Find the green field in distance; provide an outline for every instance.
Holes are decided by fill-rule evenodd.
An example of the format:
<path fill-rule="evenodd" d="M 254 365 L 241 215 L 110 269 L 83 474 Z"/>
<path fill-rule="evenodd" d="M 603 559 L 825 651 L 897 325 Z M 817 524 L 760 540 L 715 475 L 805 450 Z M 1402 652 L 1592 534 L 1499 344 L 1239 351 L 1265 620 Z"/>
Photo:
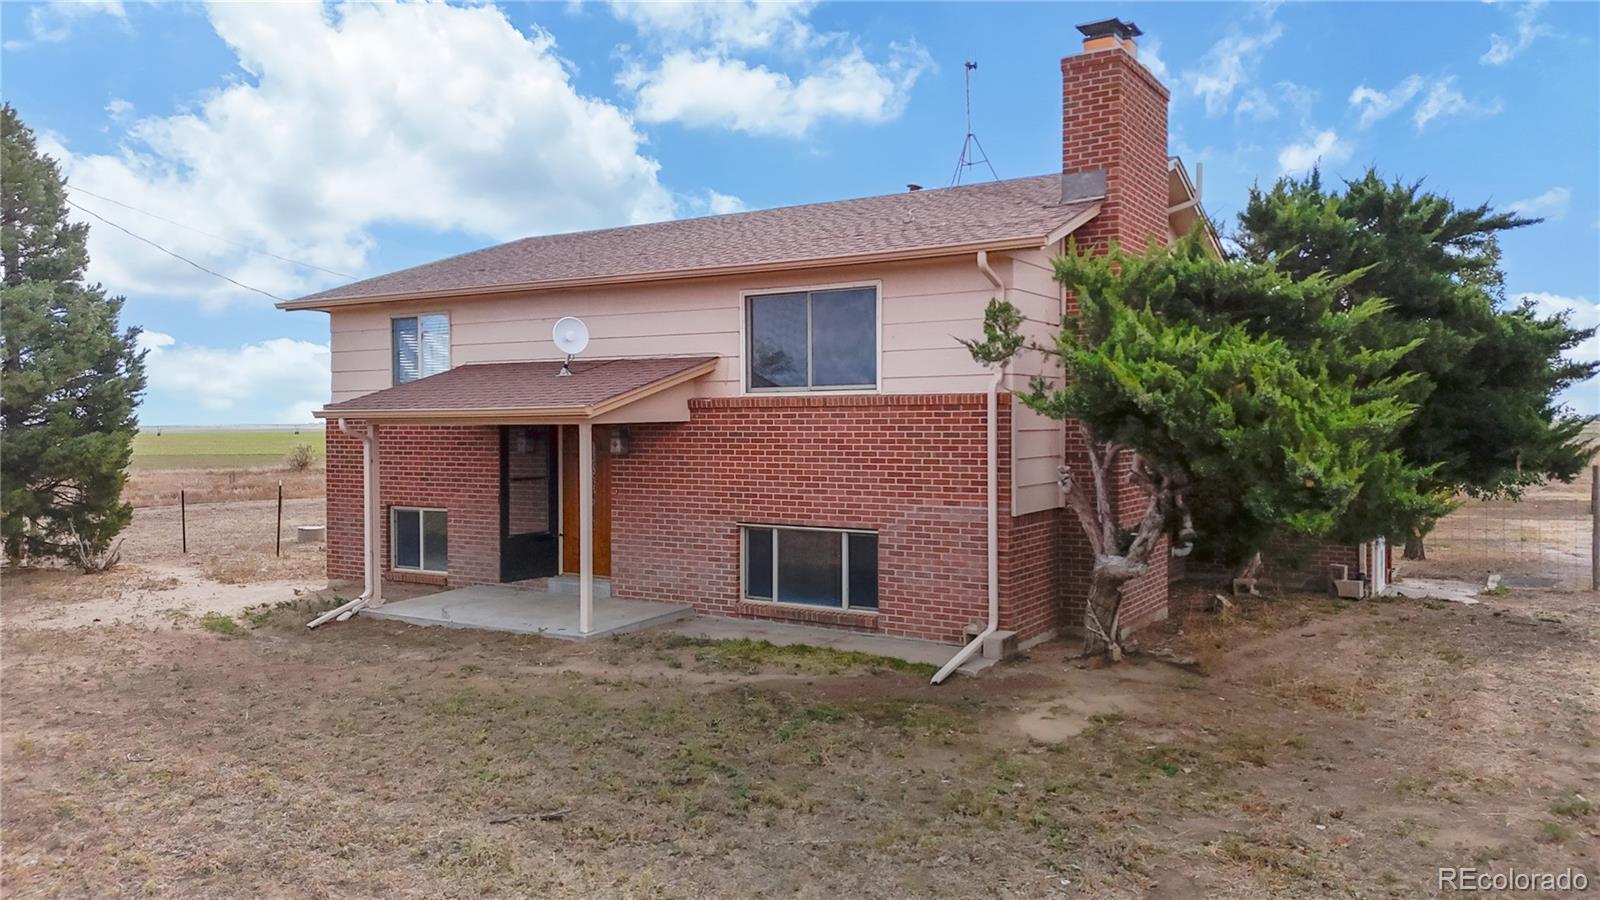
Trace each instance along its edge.
<path fill-rule="evenodd" d="M 236 430 L 220 429 L 142 430 L 135 436 L 131 469 L 174 469 L 236 467 L 240 468 L 277 466 L 282 464 L 286 454 L 297 444 L 308 444 L 313 448 L 316 458 L 321 461 L 325 452 L 325 436 L 321 428 L 302 428 L 298 434 L 291 430 Z"/>

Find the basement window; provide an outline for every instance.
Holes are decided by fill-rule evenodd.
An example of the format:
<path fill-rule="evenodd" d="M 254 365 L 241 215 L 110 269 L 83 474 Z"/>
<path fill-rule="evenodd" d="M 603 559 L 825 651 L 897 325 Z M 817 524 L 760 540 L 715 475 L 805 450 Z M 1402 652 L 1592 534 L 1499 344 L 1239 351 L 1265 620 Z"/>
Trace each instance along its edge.
<path fill-rule="evenodd" d="M 393 507 L 391 511 L 391 532 L 392 568 L 396 570 L 447 574 L 447 511 L 439 509 Z"/>
<path fill-rule="evenodd" d="M 450 350 L 449 319 L 446 314 L 436 313 L 391 319 L 392 343 L 392 375 L 394 385 L 408 382 L 446 371 L 449 367 Z"/>
<path fill-rule="evenodd" d="M 867 287 L 755 295 L 746 297 L 746 360 L 748 389 L 754 391 L 873 390 L 878 383 L 878 290 Z"/>
<path fill-rule="evenodd" d="M 745 599 L 841 609 L 877 610 L 878 606 L 878 535 L 871 531 L 751 525 L 742 528 L 743 562 L 742 592 Z"/>

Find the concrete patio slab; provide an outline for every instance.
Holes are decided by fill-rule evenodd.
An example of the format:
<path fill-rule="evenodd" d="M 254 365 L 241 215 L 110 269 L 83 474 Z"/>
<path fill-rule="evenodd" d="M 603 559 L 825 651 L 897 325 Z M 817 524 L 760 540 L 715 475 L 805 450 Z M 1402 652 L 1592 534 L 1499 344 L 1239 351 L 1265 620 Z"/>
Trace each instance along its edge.
<path fill-rule="evenodd" d="M 1408 578 L 1390 585 L 1383 592 L 1385 596 L 1401 597 L 1412 599 L 1433 599 L 1469 605 L 1475 605 L 1480 602 L 1477 596 L 1485 588 L 1481 585 L 1467 582 L 1440 579 Z"/>
<path fill-rule="evenodd" d="M 579 631 L 579 606 L 577 596 L 508 586 L 484 585 L 459 588 L 386 604 L 376 609 L 363 609 L 359 615 L 426 626 L 469 628 L 524 634 L 535 634 L 557 639 L 581 641 L 642 630 L 693 615 L 693 608 L 685 605 L 613 598 L 594 599 L 592 630 L 586 635 Z"/>
<path fill-rule="evenodd" d="M 959 650 L 960 646 L 906 638 L 891 637 L 798 624 L 771 622 L 761 620 L 698 616 L 666 625 L 663 631 L 712 640 L 744 639 L 769 642 L 779 646 L 801 644 L 858 652 L 943 667 Z M 962 673 L 975 674 L 993 665 L 995 661 L 978 655 L 957 670 Z"/>

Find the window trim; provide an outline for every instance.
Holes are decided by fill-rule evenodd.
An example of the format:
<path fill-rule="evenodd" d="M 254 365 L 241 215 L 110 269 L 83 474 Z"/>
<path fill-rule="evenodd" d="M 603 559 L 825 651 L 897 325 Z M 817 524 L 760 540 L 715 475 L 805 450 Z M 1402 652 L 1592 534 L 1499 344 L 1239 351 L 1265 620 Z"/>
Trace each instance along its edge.
<path fill-rule="evenodd" d="M 866 607 L 852 607 L 849 602 L 850 560 L 849 549 L 849 535 L 870 535 L 879 540 L 881 562 L 881 532 L 877 529 L 775 524 L 768 522 L 740 522 L 735 523 L 739 531 L 740 553 L 739 557 L 738 592 L 740 601 L 745 602 L 799 609 L 824 610 L 862 615 L 876 615 L 880 612 L 882 597 L 880 588 L 878 606 Z M 786 531 L 810 531 L 834 533 L 840 535 L 841 555 L 841 602 L 839 606 L 826 606 L 778 600 L 779 554 L 777 532 Z M 746 578 L 750 529 L 767 529 L 773 531 L 772 554 L 772 598 L 748 597 Z M 881 564 L 879 568 L 881 589 Z"/>
<path fill-rule="evenodd" d="M 446 319 L 447 340 L 446 345 L 446 372 L 454 367 L 453 350 L 453 338 L 455 327 L 450 309 L 427 309 L 408 312 L 396 312 L 389 315 L 387 321 L 387 345 L 388 349 L 390 382 L 391 387 L 410 382 L 401 382 L 397 380 L 397 351 L 394 334 L 394 321 L 398 319 L 417 319 L 420 325 L 421 317 L 437 315 L 442 316 Z M 419 332 L 419 370 L 420 368 L 421 336 Z"/>
<path fill-rule="evenodd" d="M 808 285 L 774 286 L 741 290 L 739 296 L 738 316 L 739 324 L 739 381 L 741 396 L 803 395 L 807 396 L 856 395 L 881 392 L 883 381 L 883 306 L 883 283 L 880 278 L 860 281 Z M 810 293 L 863 288 L 873 288 L 875 301 L 874 363 L 875 367 L 875 382 L 869 386 L 830 387 L 816 388 L 805 386 L 789 387 L 757 388 L 751 387 L 749 332 L 750 298 L 776 294 Z M 808 368 L 810 364 L 809 327 L 808 323 Z"/>
<path fill-rule="evenodd" d="M 446 518 L 446 539 L 448 543 L 448 509 L 437 507 L 390 505 L 389 519 L 390 571 L 437 575 L 448 575 L 448 549 L 445 569 L 430 569 L 423 567 L 426 557 L 423 542 L 426 534 L 420 514 L 431 512 L 443 513 Z M 415 512 L 419 514 L 418 531 L 418 555 L 419 565 L 415 567 L 400 565 L 397 560 L 397 543 L 395 539 L 395 515 L 400 512 Z"/>

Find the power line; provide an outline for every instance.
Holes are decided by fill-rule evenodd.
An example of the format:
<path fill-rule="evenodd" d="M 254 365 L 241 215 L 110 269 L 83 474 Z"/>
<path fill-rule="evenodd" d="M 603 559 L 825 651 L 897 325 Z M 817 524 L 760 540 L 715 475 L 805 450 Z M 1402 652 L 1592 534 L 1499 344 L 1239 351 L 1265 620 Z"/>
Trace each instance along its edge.
<path fill-rule="evenodd" d="M 148 211 L 68 183 L 68 190 L 87 195 L 141 214 L 249 251 L 268 256 L 295 265 L 319 271 L 347 279 L 354 279 L 355 276 L 279 255 L 258 247 L 246 244 Z"/>
<path fill-rule="evenodd" d="M 276 301 L 287 302 L 286 298 L 280 297 L 265 290 L 248 285 L 206 267 L 126 228 L 69 199 L 65 199 L 67 204 L 122 232 L 167 254 L 201 271 L 229 282 L 237 286 L 266 296 Z"/>

